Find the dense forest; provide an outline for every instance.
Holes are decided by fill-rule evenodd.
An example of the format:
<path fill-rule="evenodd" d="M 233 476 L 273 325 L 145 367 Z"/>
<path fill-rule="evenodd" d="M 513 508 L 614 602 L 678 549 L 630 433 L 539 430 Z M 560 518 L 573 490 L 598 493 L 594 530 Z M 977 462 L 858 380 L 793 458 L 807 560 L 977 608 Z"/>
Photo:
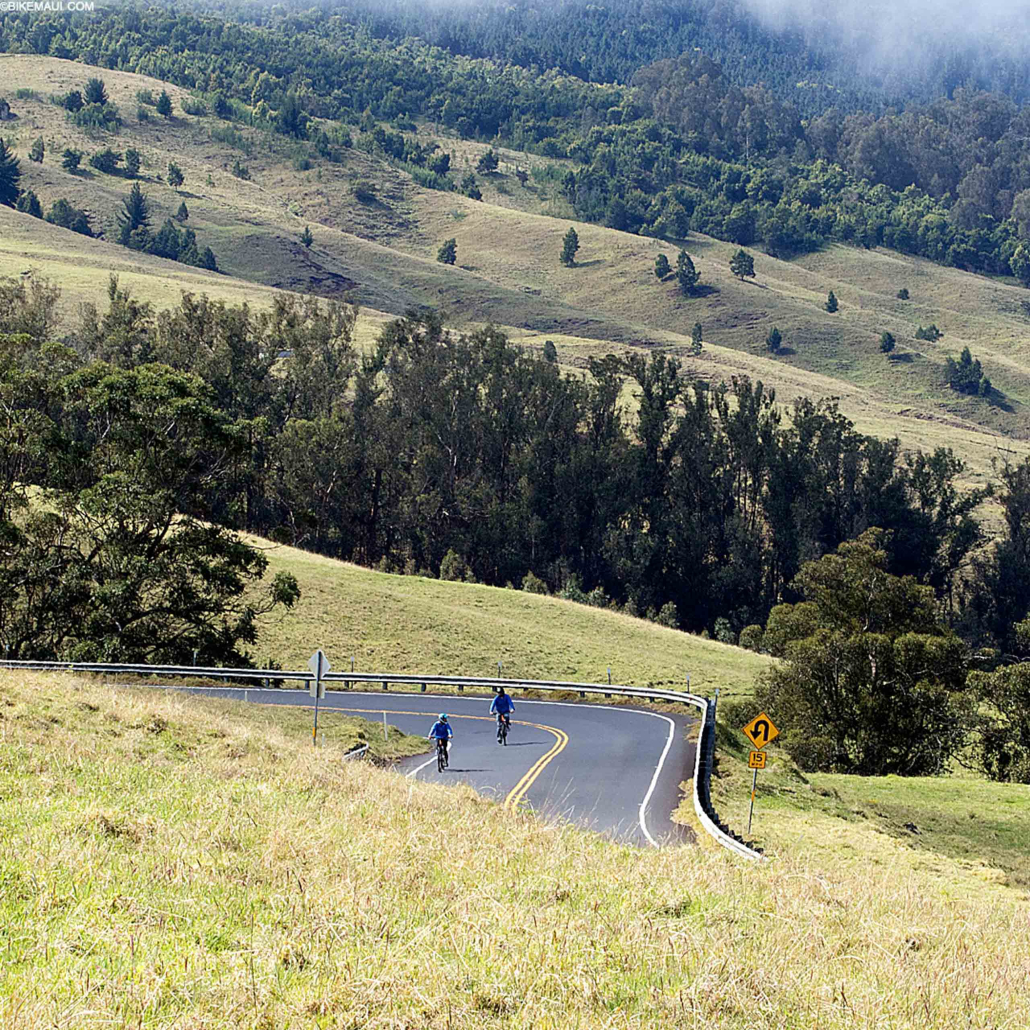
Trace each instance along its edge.
<path fill-rule="evenodd" d="M 127 8 L 107 11 L 89 19 L 10 17 L 0 27 L 0 48 L 14 52 L 39 52 L 156 76 L 197 91 L 199 102 L 226 119 L 244 119 L 314 143 L 328 154 L 334 125 L 363 125 L 379 120 L 413 128 L 412 117 L 424 117 L 467 138 L 487 139 L 575 163 L 559 185 L 579 217 L 631 232 L 681 238 L 691 229 L 744 245 L 764 244 L 771 254 L 787 257 L 838 240 L 864 246 L 883 245 L 969 270 L 1017 276 L 1030 284 L 1030 117 L 1009 97 L 962 87 L 949 96 L 876 115 L 844 103 L 807 120 L 771 86 L 739 84 L 707 55 L 694 53 L 638 66 L 629 85 L 597 85 L 558 71 L 458 58 L 417 38 L 377 39 L 357 18 L 313 12 L 268 18 L 268 25 L 231 24 L 211 17 Z M 486 13 L 467 27 L 483 31 L 483 51 L 494 52 L 493 21 Z M 449 189 L 453 181 L 434 172 L 423 184 Z"/>
<path fill-rule="evenodd" d="M 788 659 L 761 695 L 799 731 L 787 743 L 803 764 L 847 771 L 931 772 L 960 746 L 974 714 L 965 685 L 970 664 L 988 671 L 1030 650 L 1030 547 L 1030 463 L 1003 469 L 997 491 L 1007 530 L 989 547 L 977 511 L 987 491 L 959 492 L 962 463 L 947 450 L 903 455 L 897 443 L 861 435 L 830 401 L 799 400 L 785 413 L 760 381 L 707 386 L 662 353 L 592 361 L 588 379 L 563 375 L 556 360 L 528 356 L 493 328 L 455 335 L 431 312 L 414 313 L 386 325 L 373 349 L 360 354 L 352 343 L 356 312 L 350 306 L 282 295 L 264 314 L 185 294 L 178 308 L 156 312 L 111 281 L 106 311 L 89 310 L 63 344 L 52 342 L 57 289 L 39 278 L 0 285 L 0 381 L 5 413 L 0 432 L 0 639 L 9 657 L 246 663 L 260 613 L 295 602 L 299 585 L 281 574 L 262 595 L 248 587 L 267 566 L 263 556 L 234 533 L 244 529 L 386 570 L 506 586 L 612 609 L 770 652 Z M 997 778 L 1030 777 L 1024 757 L 1013 766 L 1012 730 L 994 721 L 982 763 Z M 979 679 L 985 698 L 1006 697 L 1020 727 L 1024 678 L 1004 669 Z M 904 699 L 913 716 L 902 722 L 875 716 L 884 703 L 895 713 Z M 620 402 L 627 378 L 637 403 Z M 844 674 L 858 693 L 838 690 Z"/>

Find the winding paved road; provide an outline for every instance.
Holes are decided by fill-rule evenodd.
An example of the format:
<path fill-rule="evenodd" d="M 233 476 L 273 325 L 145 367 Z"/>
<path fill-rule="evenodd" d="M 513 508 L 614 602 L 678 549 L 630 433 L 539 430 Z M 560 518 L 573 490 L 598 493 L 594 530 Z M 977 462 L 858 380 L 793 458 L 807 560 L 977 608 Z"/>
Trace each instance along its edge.
<path fill-rule="evenodd" d="M 527 805 L 544 814 L 561 817 L 625 842 L 644 846 L 682 843 L 692 840 L 691 832 L 670 819 L 681 798 L 680 784 L 693 775 L 696 723 L 687 718 L 620 706 L 514 699 L 516 707 L 507 746 L 497 745 L 494 718 L 489 715 L 490 696 L 370 692 L 329 690 L 319 710 L 341 711 L 381 721 L 385 711 L 390 724 L 411 735 L 426 735 L 438 713 L 447 712 L 455 733 L 449 768 L 439 774 L 434 753 L 402 761 L 399 769 L 408 776 L 444 783 L 462 781 L 510 806 Z M 306 692 L 286 689 L 207 688 L 178 688 L 208 695 L 260 703 L 311 706 L 313 702 Z"/>

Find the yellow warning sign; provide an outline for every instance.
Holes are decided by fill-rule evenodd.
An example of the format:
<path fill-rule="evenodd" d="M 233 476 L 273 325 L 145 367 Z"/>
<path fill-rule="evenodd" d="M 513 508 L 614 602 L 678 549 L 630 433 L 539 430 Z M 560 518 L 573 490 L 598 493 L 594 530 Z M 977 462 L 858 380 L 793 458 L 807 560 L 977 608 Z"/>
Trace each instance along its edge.
<path fill-rule="evenodd" d="M 766 767 L 767 754 L 763 751 L 753 750 L 749 752 L 749 768 L 757 770 L 764 770 Z"/>
<path fill-rule="evenodd" d="M 743 732 L 757 749 L 762 749 L 779 735 L 779 731 L 766 714 L 762 713 L 744 727 Z"/>

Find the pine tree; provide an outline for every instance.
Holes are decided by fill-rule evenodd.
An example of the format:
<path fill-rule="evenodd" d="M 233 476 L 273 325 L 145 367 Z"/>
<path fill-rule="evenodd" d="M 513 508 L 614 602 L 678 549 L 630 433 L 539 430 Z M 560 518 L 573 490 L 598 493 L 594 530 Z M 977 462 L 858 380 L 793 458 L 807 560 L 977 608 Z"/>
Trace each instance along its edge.
<path fill-rule="evenodd" d="M 767 336 L 766 342 L 768 350 L 775 354 L 779 352 L 782 342 L 782 336 L 777 327 L 773 327 Z"/>
<path fill-rule="evenodd" d="M 881 334 L 880 341 L 880 349 L 882 353 L 889 354 L 894 350 L 896 341 L 893 335 L 889 331 L 885 331 Z"/>
<path fill-rule="evenodd" d="M 306 225 L 300 237 L 301 241 L 306 248 L 310 248 L 314 239 L 309 226 Z"/>
<path fill-rule="evenodd" d="M 575 256 L 580 246 L 578 235 L 573 227 L 570 226 L 569 230 L 565 235 L 563 241 L 563 246 L 561 254 L 561 263 L 567 267 L 573 267 L 575 264 Z"/>
<path fill-rule="evenodd" d="M 546 340 L 543 349 L 543 357 L 548 363 L 555 364 L 558 362 L 558 356 L 555 344 L 552 340 Z"/>
<path fill-rule="evenodd" d="M 12 207 L 16 205 L 20 193 L 19 184 L 21 174 L 19 162 L 4 140 L 0 137 L 0 205 Z"/>
<path fill-rule="evenodd" d="M 62 168 L 70 173 L 74 174 L 78 170 L 83 153 L 69 148 L 64 150 L 62 157 Z"/>
<path fill-rule="evenodd" d="M 477 165 L 477 171 L 484 173 L 492 172 L 496 170 L 499 163 L 497 155 L 491 148 L 479 158 Z"/>
<path fill-rule="evenodd" d="M 659 281 L 663 281 L 671 272 L 671 267 L 667 257 L 664 253 L 660 253 L 655 260 L 655 274 Z"/>
<path fill-rule="evenodd" d="M 173 162 L 169 162 L 167 176 L 169 184 L 173 187 L 177 189 L 183 185 L 185 180 L 184 175 L 180 167 Z"/>
<path fill-rule="evenodd" d="M 729 267 L 732 274 L 742 281 L 746 278 L 755 278 L 754 260 L 753 256 L 741 248 L 730 260 Z"/>
<path fill-rule="evenodd" d="M 138 151 L 133 148 L 128 148 L 125 153 L 125 174 L 127 178 L 134 179 L 138 176 L 141 165 L 141 156 Z"/>
<path fill-rule="evenodd" d="M 471 199 L 478 201 L 482 199 L 482 194 L 478 186 L 474 175 L 470 170 L 463 178 L 460 185 L 460 189 L 463 194 Z"/>
<path fill-rule="evenodd" d="M 33 143 L 29 153 L 29 159 L 36 163 L 42 163 L 44 159 L 45 147 L 43 138 L 40 135 Z"/>
<path fill-rule="evenodd" d="M 834 293 L 832 290 L 830 290 L 825 305 L 826 312 L 833 313 L 837 312 L 839 305 Z"/>
<path fill-rule="evenodd" d="M 700 279 L 700 275 L 696 270 L 691 258 L 685 251 L 681 250 L 677 258 L 676 275 L 680 290 L 684 295 L 688 295 L 696 286 Z"/>
<path fill-rule="evenodd" d="M 168 92 L 163 89 L 156 103 L 156 109 L 159 114 L 166 118 L 170 118 L 172 114 L 172 102 Z"/>
<path fill-rule="evenodd" d="M 175 216 L 176 220 L 184 224 L 189 218 L 189 212 L 185 201 L 182 201 Z"/>
<path fill-rule="evenodd" d="M 703 344 L 703 328 L 701 322 L 696 322 L 692 330 L 691 337 L 691 345 L 692 353 L 696 356 L 701 355 Z"/>
<path fill-rule="evenodd" d="M 119 233 L 119 242 L 125 246 L 130 246 L 134 249 L 145 249 L 150 223 L 148 201 L 139 184 L 135 183 L 130 192 L 123 202 L 123 211 L 118 215 Z"/>
<path fill-rule="evenodd" d="M 437 254 L 437 262 L 450 265 L 454 265 L 456 261 L 456 238 L 451 238 L 444 242 L 440 247 Z"/>

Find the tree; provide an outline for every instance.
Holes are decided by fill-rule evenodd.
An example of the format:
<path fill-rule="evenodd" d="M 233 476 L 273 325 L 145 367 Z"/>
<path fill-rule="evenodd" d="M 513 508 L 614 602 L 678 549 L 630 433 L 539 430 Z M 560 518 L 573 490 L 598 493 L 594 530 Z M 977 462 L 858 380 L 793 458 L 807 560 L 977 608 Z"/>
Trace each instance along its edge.
<path fill-rule="evenodd" d="M 752 255 L 740 248 L 733 256 L 730 261 L 729 265 L 731 273 L 742 281 L 746 278 L 751 278 L 755 277 L 754 259 Z"/>
<path fill-rule="evenodd" d="M 42 210 L 40 202 L 37 195 L 31 190 L 21 192 L 16 206 L 18 211 L 29 214 L 34 217 L 38 218 L 42 218 Z"/>
<path fill-rule="evenodd" d="M 946 359 L 946 369 L 950 388 L 961 393 L 973 395 L 979 394 L 984 374 L 979 360 L 973 358 L 968 347 L 965 346 L 957 362 L 950 357 Z"/>
<path fill-rule="evenodd" d="M 177 189 L 184 185 L 185 180 L 184 175 L 180 167 L 175 162 L 169 162 L 168 166 L 167 175 L 168 182 L 173 188 Z"/>
<path fill-rule="evenodd" d="M 896 298 L 900 300 L 904 300 L 906 301 L 910 299 L 910 295 L 908 289 L 903 287 L 897 291 Z"/>
<path fill-rule="evenodd" d="M 83 211 L 76 208 L 64 198 L 60 198 L 52 204 L 45 218 L 47 222 L 73 231 L 86 236 L 92 236 L 91 228 L 87 214 Z"/>
<path fill-rule="evenodd" d="M 105 174 L 114 175 L 120 171 L 119 165 L 122 160 L 123 156 L 122 152 L 117 152 L 110 148 L 106 148 L 92 154 L 89 160 L 90 166 Z"/>
<path fill-rule="evenodd" d="M 914 334 L 916 339 L 931 342 L 936 342 L 944 336 L 943 332 L 933 323 L 926 327 L 919 326 Z"/>
<path fill-rule="evenodd" d="M 571 225 L 563 239 L 563 245 L 560 259 L 562 264 L 569 268 L 575 266 L 575 256 L 580 247 L 578 235 Z"/>
<path fill-rule="evenodd" d="M 961 641 L 937 621 L 933 590 L 912 578 L 889 575 L 881 530 L 869 530 L 857 540 L 842 544 L 835 553 L 804 565 L 795 583 L 814 617 L 814 630 L 785 644 L 785 661 L 768 674 L 756 693 L 757 710 L 765 709 L 783 730 L 782 742 L 789 754 L 805 769 L 869 775 L 925 775 L 940 772 L 964 742 L 967 706 L 964 695 L 967 654 Z"/>
<path fill-rule="evenodd" d="M 517 168 L 515 172 L 516 177 L 522 187 L 526 187 L 529 176 L 525 169 Z"/>
<path fill-rule="evenodd" d="M 290 90 L 286 95 L 275 117 L 275 128 L 282 134 L 298 139 L 305 139 L 307 135 L 307 129 L 310 118 L 304 110 L 295 92 Z"/>
<path fill-rule="evenodd" d="M 133 148 L 128 148 L 125 153 L 125 176 L 133 180 L 138 176 L 141 165 L 141 156 L 137 150 Z"/>
<path fill-rule="evenodd" d="M 71 113 L 75 113 L 81 110 L 84 105 L 83 94 L 78 90 L 72 90 L 62 98 L 61 104 L 64 108 Z"/>
<path fill-rule="evenodd" d="M 546 340 L 544 345 L 543 352 L 544 360 L 551 364 L 557 364 L 558 360 L 558 356 L 555 344 L 552 340 Z"/>
<path fill-rule="evenodd" d="M 227 418 L 212 405 L 210 390 L 198 377 L 158 366 L 123 371 L 104 364 L 68 370 L 70 352 L 54 363 L 48 379 L 35 383 L 36 409 L 24 380 L 9 364 L 2 373 L 4 393 L 22 393 L 21 411 L 38 424 L 45 410 L 49 462 L 40 467 L 54 506 L 29 508 L 21 483 L 2 488 L 3 559 L 0 563 L 0 638 L 12 658 L 187 663 L 195 657 L 205 664 L 250 664 L 246 646 L 256 640 L 256 618 L 280 605 L 292 606 L 300 594 L 294 577 L 279 573 L 261 593 L 248 597 L 268 568 L 265 556 L 228 530 L 198 518 L 211 477 L 224 474 L 238 445 Z M 33 426 L 9 421 L 0 430 L 0 449 L 21 461 L 34 457 L 16 439 Z M 23 513 L 15 525 L 10 514 L 17 504 Z"/>
<path fill-rule="evenodd" d="M 678 253 L 676 268 L 676 277 L 681 294 L 688 295 L 694 290 L 700 279 L 700 275 L 696 270 L 691 257 L 683 249 Z"/>
<path fill-rule="evenodd" d="M 33 143 L 29 153 L 29 159 L 34 162 L 40 164 L 43 162 L 45 153 L 45 144 L 41 135 Z"/>
<path fill-rule="evenodd" d="M 766 340 L 766 344 L 769 351 L 775 354 L 779 352 L 782 342 L 782 336 L 777 327 L 773 327 L 768 334 Z"/>
<path fill-rule="evenodd" d="M 495 171 L 498 167 L 499 159 L 491 147 L 488 151 L 481 155 L 477 163 L 477 170 L 481 173 L 489 173 Z"/>
<path fill-rule="evenodd" d="M 881 335 L 879 345 L 880 351 L 885 354 L 890 354 L 895 348 L 896 341 L 893 335 L 888 331 L 884 331 Z"/>
<path fill-rule="evenodd" d="M 84 90 L 84 99 L 86 104 L 95 104 L 102 105 L 108 103 L 108 97 L 105 84 L 100 78 L 92 77 L 86 83 Z"/>
<path fill-rule="evenodd" d="M 1003 668 L 991 674 L 979 672 L 970 675 L 970 685 L 978 701 L 975 723 L 974 750 L 977 764 L 985 775 L 994 781 L 1030 784 L 1030 665 L 1024 662 Z M 1016 628 L 1025 631 L 1030 625 L 1025 621 Z"/>
<path fill-rule="evenodd" d="M 189 218 L 189 212 L 185 201 L 182 201 L 175 215 L 176 220 L 181 223 L 185 223 Z"/>
<path fill-rule="evenodd" d="M 474 174 L 470 171 L 461 179 L 460 189 L 463 194 L 471 199 L 478 201 L 482 199 L 482 194 L 479 188 Z"/>
<path fill-rule="evenodd" d="M 667 257 L 664 253 L 660 253 L 655 260 L 655 274 L 659 281 L 663 281 L 671 272 L 671 267 Z"/>
<path fill-rule="evenodd" d="M 440 263 L 451 265 L 455 264 L 457 255 L 456 244 L 456 238 L 452 238 L 445 241 L 438 250 L 436 260 Z"/>
<path fill-rule="evenodd" d="M 0 205 L 12 207 L 16 205 L 19 194 L 19 183 L 21 174 L 19 162 L 4 140 L 0 137 Z"/>
<path fill-rule="evenodd" d="M 834 293 L 832 290 L 830 290 L 825 304 L 826 312 L 833 313 L 837 312 L 839 305 Z"/>
<path fill-rule="evenodd" d="M 1017 277 L 1024 286 L 1030 286 L 1030 249 L 1024 243 L 1020 243 L 1015 250 L 1009 259 L 1009 265 L 1013 275 Z"/>
<path fill-rule="evenodd" d="M 135 183 L 130 192 L 123 202 L 123 210 L 118 214 L 119 236 L 119 243 L 137 250 L 145 250 L 149 242 L 149 231 L 150 221 L 148 201 L 139 184 Z"/>
<path fill-rule="evenodd" d="M 314 238 L 309 226 L 306 225 L 300 237 L 302 243 L 306 248 L 310 248 L 313 242 Z"/>
<path fill-rule="evenodd" d="M 169 120 L 172 116 L 173 110 L 172 102 L 170 97 L 166 90 L 163 89 L 157 100 L 156 107 L 157 113 Z"/>
<path fill-rule="evenodd" d="M 696 322 L 692 330 L 691 337 L 691 345 L 692 353 L 696 356 L 701 355 L 703 344 L 703 328 L 701 322 Z"/>
<path fill-rule="evenodd" d="M 72 174 L 78 170 L 83 154 L 79 151 L 68 148 L 64 150 L 62 157 L 62 168 Z"/>

